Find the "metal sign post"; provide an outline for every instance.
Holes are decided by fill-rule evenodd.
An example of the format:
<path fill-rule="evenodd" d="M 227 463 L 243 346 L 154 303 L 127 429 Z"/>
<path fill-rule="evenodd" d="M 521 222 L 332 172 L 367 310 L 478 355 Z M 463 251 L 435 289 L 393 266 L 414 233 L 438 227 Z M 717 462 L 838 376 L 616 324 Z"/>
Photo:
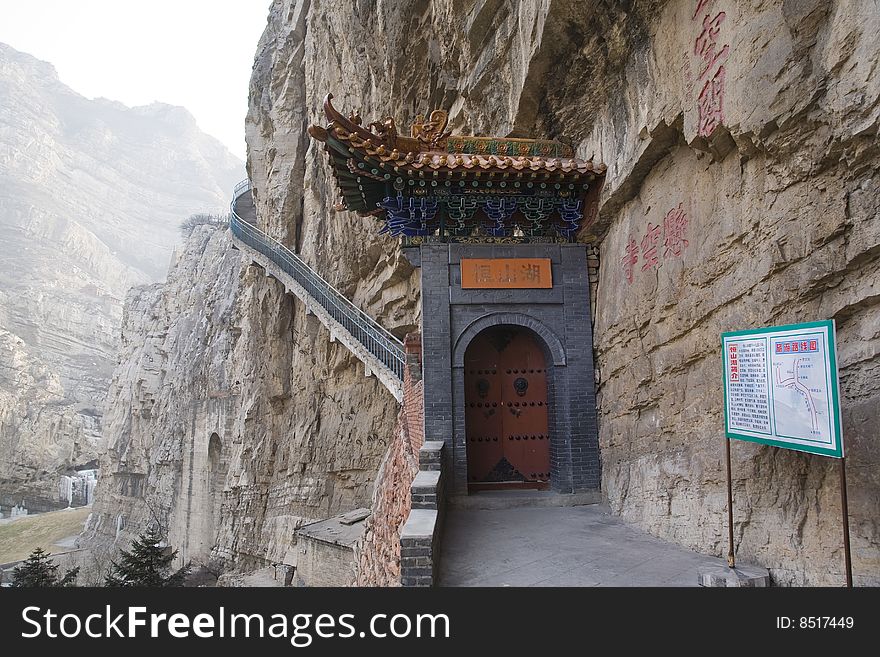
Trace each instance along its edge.
<path fill-rule="evenodd" d="M 729 567 L 735 568 L 733 534 L 732 485 L 730 439 L 744 440 L 839 459 L 845 565 L 847 586 L 852 587 L 852 574 L 844 455 L 834 321 L 830 320 L 722 334 L 722 355 L 724 370 L 724 407 L 728 501 Z"/>
<path fill-rule="evenodd" d="M 846 576 L 846 585 L 850 588 L 853 586 L 852 577 L 851 552 L 850 545 L 850 537 L 848 515 L 847 489 L 846 480 L 845 457 L 841 457 L 839 462 L 841 500 L 844 549 Z"/>
<path fill-rule="evenodd" d="M 731 454 L 730 439 L 725 437 L 726 457 L 727 485 L 728 513 L 728 530 L 729 538 L 728 565 L 732 570 L 735 566 L 734 539 L 733 534 L 733 508 L 732 485 L 731 458 Z"/>

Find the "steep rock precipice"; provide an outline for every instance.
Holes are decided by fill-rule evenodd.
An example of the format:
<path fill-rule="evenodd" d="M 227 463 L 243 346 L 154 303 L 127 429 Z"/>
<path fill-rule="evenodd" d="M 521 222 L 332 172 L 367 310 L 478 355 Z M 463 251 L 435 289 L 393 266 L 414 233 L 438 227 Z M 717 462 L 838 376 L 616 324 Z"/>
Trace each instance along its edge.
<path fill-rule="evenodd" d="M 107 100 L 86 100 L 60 82 L 52 66 L 0 43 L 0 228 L 4 250 L 0 262 L 0 447 L 0 507 L 23 502 L 34 511 L 57 503 L 58 471 L 96 459 L 104 396 L 113 370 L 116 338 L 125 294 L 130 286 L 163 278 L 174 246 L 180 241 L 179 223 L 193 212 L 223 212 L 230 186 L 242 175 L 242 165 L 219 142 L 201 132 L 185 109 L 158 104 L 133 109 Z"/>
<path fill-rule="evenodd" d="M 316 148 L 306 149 L 302 127 L 321 120 L 318 104 L 325 91 L 333 91 L 337 107 L 359 111 L 366 121 L 392 113 L 404 129 L 412 115 L 439 106 L 449 109 L 453 128 L 464 132 L 562 138 L 609 166 L 599 222 L 580 237 L 598 245 L 600 260 L 595 325 L 605 495 L 615 510 L 651 532 L 705 552 L 723 553 L 724 509 L 719 334 L 725 330 L 824 318 L 837 320 L 849 471 L 856 582 L 876 583 L 880 574 L 880 525 L 874 512 L 880 489 L 870 418 L 878 415 L 878 250 L 876 186 L 878 117 L 878 13 L 869 3 L 825 2 L 647 1 L 624 3 L 437 1 L 343 7 L 276 1 L 270 26 L 262 43 L 253 85 L 249 167 L 257 189 L 261 220 L 357 294 L 397 270 L 386 266 L 355 286 L 349 283 L 346 238 L 359 246 L 364 237 L 391 257 L 389 246 L 360 229 L 371 221 L 326 212 L 334 194 Z M 739 556 L 769 566 L 777 583 L 839 584 L 842 566 L 837 481 L 829 460 L 737 442 L 734 461 Z M 622 261 L 632 238 L 640 251 L 647 228 L 665 224 L 671 227 L 660 239 L 660 260 L 646 269 L 640 257 L 630 283 Z"/>
<path fill-rule="evenodd" d="M 878 116 L 877 15 L 866 2 L 686 0 L 579 3 L 447 0 L 347 4 L 276 0 L 256 56 L 248 123 L 249 165 L 262 226 L 293 248 L 341 290 L 400 335 L 419 322 L 417 275 L 400 257 L 393 241 L 377 236 L 373 220 L 330 211 L 336 192 L 321 150 L 308 143 L 305 126 L 323 121 L 319 102 L 329 90 L 342 111 L 358 110 L 367 122 L 392 113 L 403 131 L 415 114 L 446 107 L 452 128 L 465 133 L 562 138 L 609 166 L 598 222 L 580 237 L 597 246 L 595 333 L 604 493 L 615 512 L 649 531 L 701 551 L 723 553 L 724 503 L 719 334 L 725 330 L 830 317 L 838 323 L 856 582 L 880 582 L 876 440 L 869 423 L 878 413 L 878 236 L 876 180 Z M 286 558 L 297 523 L 369 503 L 369 489 L 397 414 L 392 398 L 340 347 L 274 283 L 247 266 L 239 276 L 234 364 L 237 398 L 230 409 L 194 423 L 203 434 L 234 417 L 215 454 L 227 473 L 213 531 L 214 553 L 242 566 Z M 738 442 L 734 445 L 738 554 L 770 568 L 777 583 L 839 584 L 842 563 L 836 477 L 828 460 Z M 656 264 L 640 244 L 662 225 Z M 638 259 L 630 273 L 624 258 L 633 239 Z M 178 395 L 200 400 L 207 392 L 182 386 Z M 106 532 L 117 506 L 110 502 L 103 511 Z"/>
<path fill-rule="evenodd" d="M 880 116 L 879 49 L 874 35 L 880 25 L 876 4 L 855 2 L 715 2 L 668 2 L 652 13 L 645 40 L 638 40 L 639 25 L 622 30 L 628 47 L 614 92 L 594 113 L 580 148 L 610 165 L 599 222 L 590 232 L 602 239 L 594 344 L 601 377 L 599 408 L 604 491 L 614 511 L 654 533 L 701 551 L 720 554 L 726 551 L 720 332 L 833 318 L 837 323 L 844 440 L 847 450 L 855 583 L 880 583 L 880 537 L 877 439 L 871 421 L 880 411 L 880 296 L 880 240 L 877 192 Z M 830 459 L 736 441 L 732 446 L 737 550 L 741 560 L 762 563 L 780 584 L 841 585 L 843 560 L 837 464 Z M 548 103 L 557 117 L 577 78 L 565 76 L 548 87 Z M 658 237 L 655 263 L 650 257 L 651 235 Z M 639 261 L 628 262 L 633 243 Z"/>
<path fill-rule="evenodd" d="M 104 431 L 107 443 L 100 461 L 102 476 L 84 537 L 99 556 L 119 539 L 135 534 L 150 522 L 158 521 L 184 560 L 210 554 L 213 523 L 225 480 L 227 461 L 219 435 L 226 437 L 237 412 L 240 384 L 235 378 L 235 354 L 242 323 L 239 278 L 243 273 L 238 254 L 233 250 L 225 229 L 203 225 L 194 229 L 176 256 L 165 282 L 133 288 L 126 299 L 120 342 L 119 360 L 108 395 Z"/>

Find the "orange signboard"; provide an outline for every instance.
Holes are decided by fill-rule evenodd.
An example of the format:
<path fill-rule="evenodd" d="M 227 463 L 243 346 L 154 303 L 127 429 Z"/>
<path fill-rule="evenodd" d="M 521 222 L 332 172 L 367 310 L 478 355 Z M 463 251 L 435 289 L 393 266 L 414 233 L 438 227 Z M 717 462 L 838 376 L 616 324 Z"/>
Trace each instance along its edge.
<path fill-rule="evenodd" d="M 552 281 L 551 262 L 549 258 L 515 258 L 511 259 L 461 259 L 461 280 L 463 289 L 499 289 L 518 288 L 522 289 L 537 288 L 547 289 L 552 288 Z"/>

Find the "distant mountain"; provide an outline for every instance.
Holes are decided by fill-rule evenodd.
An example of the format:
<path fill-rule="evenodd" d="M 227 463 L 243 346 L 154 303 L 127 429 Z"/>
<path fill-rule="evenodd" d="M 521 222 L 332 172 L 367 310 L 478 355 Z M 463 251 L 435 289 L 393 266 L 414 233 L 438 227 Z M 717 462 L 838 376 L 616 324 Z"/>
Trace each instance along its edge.
<path fill-rule="evenodd" d="M 158 103 L 133 109 L 106 99 L 88 100 L 64 85 L 51 65 L 0 43 L 0 511 L 22 501 L 34 510 L 54 504 L 59 473 L 92 460 L 100 433 L 103 401 L 114 365 L 117 332 L 121 324 L 122 302 L 129 287 L 162 279 L 180 237 L 179 224 L 196 212 L 225 212 L 231 187 L 244 175 L 244 165 L 219 142 L 199 130 L 192 115 L 183 108 Z"/>

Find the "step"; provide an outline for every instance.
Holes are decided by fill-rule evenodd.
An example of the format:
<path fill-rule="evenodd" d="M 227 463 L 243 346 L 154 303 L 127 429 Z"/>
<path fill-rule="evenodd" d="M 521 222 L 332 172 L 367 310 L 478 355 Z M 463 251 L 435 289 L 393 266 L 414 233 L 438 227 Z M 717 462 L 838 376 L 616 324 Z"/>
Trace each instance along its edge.
<path fill-rule="evenodd" d="M 441 474 L 440 470 L 423 470 L 418 472 L 411 485 L 412 509 L 437 509 L 437 501 Z"/>
<path fill-rule="evenodd" d="M 599 490 L 574 493 L 560 493 L 553 491 L 519 490 L 500 490 L 498 491 L 481 491 L 466 495 L 456 495 L 448 498 L 448 503 L 451 508 L 466 509 L 494 510 L 527 507 L 567 507 L 597 504 L 603 501 Z"/>
<path fill-rule="evenodd" d="M 441 465 L 442 453 L 445 443 L 442 441 L 425 441 L 419 451 L 419 470 L 426 471 L 441 470 Z"/>

